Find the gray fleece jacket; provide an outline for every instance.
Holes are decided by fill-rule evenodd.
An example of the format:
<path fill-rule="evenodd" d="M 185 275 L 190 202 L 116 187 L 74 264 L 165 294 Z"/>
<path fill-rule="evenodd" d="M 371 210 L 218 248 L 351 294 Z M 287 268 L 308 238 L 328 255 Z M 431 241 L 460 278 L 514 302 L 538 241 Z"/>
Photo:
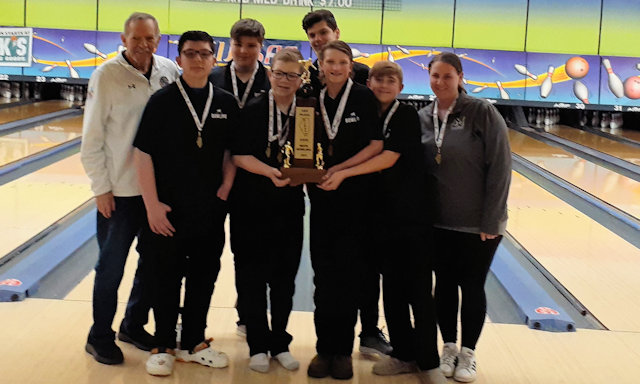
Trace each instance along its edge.
<path fill-rule="evenodd" d="M 436 210 L 435 227 L 473 233 L 504 234 L 507 220 L 507 200 L 511 176 L 511 154 L 506 125 L 502 117 L 495 107 L 485 100 L 472 97 L 461 92 L 454 108 L 449 117 L 441 149 L 442 160 L 439 166 L 435 160 L 437 149 L 434 136 L 433 103 L 419 111 L 426 168 L 434 183 Z"/>

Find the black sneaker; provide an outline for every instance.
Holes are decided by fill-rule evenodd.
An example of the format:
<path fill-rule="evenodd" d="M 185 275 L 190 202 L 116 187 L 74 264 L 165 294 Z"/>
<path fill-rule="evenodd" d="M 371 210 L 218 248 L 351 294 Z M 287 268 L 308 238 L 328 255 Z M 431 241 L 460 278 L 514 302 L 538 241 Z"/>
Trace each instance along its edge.
<path fill-rule="evenodd" d="M 390 344 L 381 330 L 377 329 L 376 333 L 368 335 L 360 334 L 360 345 L 359 349 L 360 353 L 366 354 L 370 355 L 377 354 L 389 355 L 393 350 Z"/>
<path fill-rule="evenodd" d="M 312 360 L 309 365 L 307 373 L 309 377 L 318 378 L 323 378 L 329 376 L 331 372 L 332 357 L 323 355 L 317 354 Z"/>
<path fill-rule="evenodd" d="M 87 341 L 85 348 L 86 352 L 87 352 L 93 356 L 95 360 L 103 364 L 114 365 L 123 363 L 124 359 L 121 349 L 117 346 L 113 340 L 108 341 L 110 342 L 103 342 Z"/>
<path fill-rule="evenodd" d="M 155 345 L 155 341 L 154 337 L 143 329 L 133 332 L 127 329 L 121 325 L 118 334 L 118 339 L 124 342 L 132 344 L 141 350 L 146 351 L 150 351 Z"/>
<path fill-rule="evenodd" d="M 332 378 L 340 380 L 347 380 L 352 378 L 353 374 L 352 357 L 350 356 L 335 355 L 332 361 L 330 371 Z"/>

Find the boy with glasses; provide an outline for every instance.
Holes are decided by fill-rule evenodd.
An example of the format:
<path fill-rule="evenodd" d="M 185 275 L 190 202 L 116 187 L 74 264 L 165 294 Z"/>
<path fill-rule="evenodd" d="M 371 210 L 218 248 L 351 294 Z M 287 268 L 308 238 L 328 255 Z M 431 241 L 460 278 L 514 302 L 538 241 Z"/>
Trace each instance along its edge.
<path fill-rule="evenodd" d="M 156 324 L 156 345 L 146 364 L 147 373 L 154 375 L 165 376 L 172 374 L 174 359 L 220 368 L 228 365 L 227 355 L 213 349 L 210 344 L 213 339 L 205 339 L 206 318 L 215 283 L 220 267 L 220 258 L 225 241 L 224 226 L 226 203 L 218 197 L 220 190 L 229 177 L 223 164 L 230 133 L 236 126 L 237 105 L 232 95 L 214 86 L 207 80 L 215 61 L 215 46 L 212 37 L 201 31 L 187 31 L 179 39 L 177 63 L 183 68 L 183 75 L 173 84 L 152 96 L 144 112 L 134 144 L 136 148 L 134 154 L 140 188 L 147 212 L 149 227 L 144 230 L 139 246 L 149 258 Z M 176 325 L 180 304 L 181 279 L 186 279 L 180 350 L 176 349 Z"/>
<path fill-rule="evenodd" d="M 290 353 L 288 347 L 293 338 L 286 331 L 295 289 L 295 279 L 300 261 L 303 238 L 304 194 L 302 186 L 288 186 L 290 179 L 283 179 L 279 169 L 283 163 L 283 149 L 294 128 L 295 116 L 296 92 L 302 83 L 300 76 L 303 72 L 302 57 L 297 50 L 283 49 L 274 56 L 270 75 L 271 89 L 267 94 L 250 100 L 243 110 L 240 128 L 236 133 L 232 151 L 234 163 L 239 167 L 234 184 L 234 201 L 233 222 L 241 229 L 234 232 L 234 249 L 237 284 L 239 292 L 239 307 L 243 309 L 247 327 L 247 339 L 251 356 L 249 366 L 252 370 L 265 373 L 269 370 L 268 352 L 287 370 L 297 370 L 300 364 Z M 271 321 L 269 327 L 266 292 L 268 286 L 271 308 Z"/>

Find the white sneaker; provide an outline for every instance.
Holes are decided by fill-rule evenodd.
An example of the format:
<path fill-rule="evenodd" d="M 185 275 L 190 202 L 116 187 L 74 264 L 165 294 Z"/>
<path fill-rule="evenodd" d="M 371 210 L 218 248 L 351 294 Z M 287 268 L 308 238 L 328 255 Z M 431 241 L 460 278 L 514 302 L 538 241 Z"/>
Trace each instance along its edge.
<path fill-rule="evenodd" d="M 222 368 L 227 367 L 229 363 L 228 356 L 223 352 L 211 348 L 210 344 L 213 340 L 213 338 L 209 338 L 196 346 L 192 352 L 187 350 L 176 350 L 176 360 L 184 362 L 192 362 L 215 368 Z"/>
<path fill-rule="evenodd" d="M 247 333 L 247 330 L 246 325 L 242 324 L 238 324 L 240 325 L 237 325 L 236 332 L 237 335 L 242 337 L 246 337 Z"/>
<path fill-rule="evenodd" d="M 158 348 L 154 348 L 151 353 L 146 363 L 146 370 L 150 375 L 159 376 L 168 376 L 172 374 L 175 358 L 174 351 L 170 349 L 167 349 L 163 352 L 159 352 Z"/>
<path fill-rule="evenodd" d="M 445 377 L 449 377 L 453 376 L 456 365 L 456 359 L 458 355 L 458 350 L 456 344 L 451 342 L 449 343 L 445 343 L 442 352 L 440 359 L 440 368 L 445 376 Z"/>
<path fill-rule="evenodd" d="M 462 347 L 460 352 L 458 356 L 458 361 L 453 378 L 457 381 L 466 383 L 473 382 L 476 378 L 476 363 L 475 354 L 474 350 L 464 347 Z"/>
<path fill-rule="evenodd" d="M 269 359 L 266 353 L 259 353 L 250 357 L 249 368 L 255 371 L 263 373 L 267 373 L 269 369 Z"/>
<path fill-rule="evenodd" d="M 299 361 L 294 358 L 290 352 L 286 351 L 287 352 L 282 352 L 276 355 L 275 358 L 284 368 L 291 371 L 296 370 L 299 368 Z"/>

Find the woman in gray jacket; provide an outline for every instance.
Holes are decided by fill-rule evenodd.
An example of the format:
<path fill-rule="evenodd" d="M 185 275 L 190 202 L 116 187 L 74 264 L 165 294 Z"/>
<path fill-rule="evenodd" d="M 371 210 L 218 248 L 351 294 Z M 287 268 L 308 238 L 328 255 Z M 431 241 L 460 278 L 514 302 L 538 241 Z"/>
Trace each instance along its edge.
<path fill-rule="evenodd" d="M 434 269 L 436 273 L 435 300 L 439 326 L 445 343 L 441 357 L 441 368 L 446 376 L 462 382 L 474 382 L 476 375 L 475 347 L 483 326 L 486 310 L 486 300 L 484 285 L 492 259 L 506 227 L 507 215 L 506 204 L 511 172 L 511 161 L 506 124 L 497 110 L 487 101 L 468 96 L 463 87 L 462 65 L 457 55 L 446 52 L 435 57 L 429 65 L 430 85 L 437 98 L 433 103 L 419 111 L 422 131 L 422 141 L 428 173 L 434 184 L 436 209 Z M 456 344 L 458 304 L 458 286 L 462 292 L 461 319 L 461 349 L 459 353 Z"/>

